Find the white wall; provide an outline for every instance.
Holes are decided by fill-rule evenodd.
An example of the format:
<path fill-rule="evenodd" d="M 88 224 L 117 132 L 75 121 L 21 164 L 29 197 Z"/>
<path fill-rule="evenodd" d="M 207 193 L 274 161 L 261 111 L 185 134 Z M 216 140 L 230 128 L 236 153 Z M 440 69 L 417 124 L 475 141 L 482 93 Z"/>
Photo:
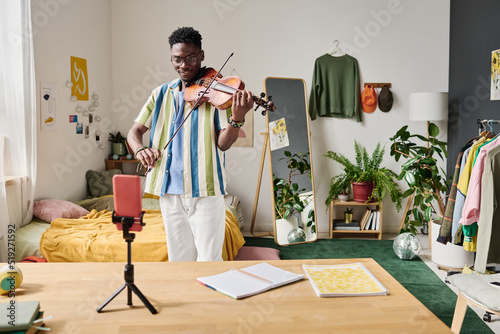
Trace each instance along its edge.
<path fill-rule="evenodd" d="M 313 164 L 315 176 L 319 232 L 327 232 L 328 217 L 324 203 L 327 196 L 330 178 L 340 171 L 338 166 L 323 156 L 329 149 L 353 157 L 354 138 L 372 151 L 378 141 L 387 146 L 389 139 L 402 126 L 408 123 L 408 93 L 420 91 L 448 91 L 449 0 L 432 1 L 390 0 L 318 0 L 314 1 L 264 0 L 195 0 L 180 2 L 157 0 L 111 0 L 110 40 L 100 35 L 93 26 L 87 36 L 112 43 L 111 52 L 104 46 L 79 49 L 83 42 L 55 47 L 61 60 L 55 64 L 48 55 L 41 59 L 52 67 L 58 65 L 60 85 L 67 79 L 70 54 L 86 58 L 102 56 L 99 70 L 103 81 L 93 80 L 93 84 L 106 86 L 98 89 L 103 98 L 108 91 L 113 122 L 118 130 L 126 132 L 145 101 L 151 88 L 177 77 L 170 63 L 168 35 L 179 26 L 193 26 L 201 32 L 206 56 L 204 65 L 218 68 L 232 51 L 233 57 L 222 74 L 227 75 L 234 71 L 245 81 L 247 88 L 258 94 L 263 90 L 263 81 L 267 76 L 303 78 L 310 90 L 314 60 L 331 49 L 334 40 L 339 40 L 359 62 L 362 82 L 391 82 L 395 101 L 393 109 L 388 113 L 363 114 L 363 123 L 347 120 L 319 118 L 311 123 Z M 232 148 L 226 155 L 229 179 L 229 191 L 242 199 L 246 230 L 250 226 L 262 148 L 262 137 L 258 134 L 266 129 L 264 119 L 257 112 L 254 124 L 254 148 Z M 269 173 L 265 167 L 256 220 L 259 229 L 270 229 L 272 218 Z M 94 25 L 108 25 L 106 1 L 93 1 L 73 0 L 67 5 L 88 11 L 86 20 Z M 51 153 L 50 159 L 64 161 L 64 146 L 69 145 L 74 148 L 77 142 L 69 131 L 54 138 L 40 140 L 41 153 L 49 151 L 48 145 L 69 137 L 71 142 L 55 145 L 61 153 Z M 384 232 L 396 232 L 401 217 L 386 200 L 384 210 Z M 103 153 L 96 152 L 95 157 L 87 164 L 95 169 L 102 168 Z M 425 122 L 410 123 L 411 130 L 425 134 Z M 76 168 L 67 178 L 81 178 L 87 167 Z M 385 164 L 397 172 L 400 168 L 387 153 Z M 67 11 L 69 21 L 78 19 L 81 11 Z M 44 162 L 39 170 L 51 174 L 50 163 Z M 45 183 L 38 194 L 53 192 Z M 61 189 L 56 194 L 71 193 L 74 198 L 75 190 Z M 67 33 L 54 31 L 55 36 L 64 37 Z M 445 124 L 437 124 L 443 127 L 443 138 L 447 138 Z M 96 53 L 89 55 L 83 51 L 91 51 Z M 113 85 L 109 91 L 109 77 Z M 85 42 L 96 45 L 94 40 Z"/>
<path fill-rule="evenodd" d="M 97 148 L 94 133 L 97 128 L 107 135 L 106 124 L 111 125 L 110 103 L 111 99 L 111 5 L 109 1 L 95 0 L 46 0 L 42 1 L 32 1 L 32 16 L 34 31 L 34 41 L 37 93 L 37 110 L 40 111 L 40 82 L 48 82 L 56 84 L 58 93 L 57 116 L 54 132 L 42 132 L 38 125 L 38 171 L 35 199 L 53 198 L 77 201 L 86 197 L 86 186 L 85 173 L 88 169 L 103 170 L 105 157 L 108 152 Z M 70 102 L 71 90 L 64 84 L 70 80 L 70 56 L 87 59 L 90 96 L 95 91 L 99 96 L 99 105 L 93 113 L 101 116 L 102 121 L 91 126 L 90 139 L 85 139 L 83 134 L 76 134 L 76 123 L 69 123 L 69 115 L 77 114 L 75 110 L 77 104 L 86 108 L 91 101 Z M 88 124 L 88 117 L 78 114 L 79 121 Z M 108 149 L 107 136 L 104 136 L 103 141 Z"/>

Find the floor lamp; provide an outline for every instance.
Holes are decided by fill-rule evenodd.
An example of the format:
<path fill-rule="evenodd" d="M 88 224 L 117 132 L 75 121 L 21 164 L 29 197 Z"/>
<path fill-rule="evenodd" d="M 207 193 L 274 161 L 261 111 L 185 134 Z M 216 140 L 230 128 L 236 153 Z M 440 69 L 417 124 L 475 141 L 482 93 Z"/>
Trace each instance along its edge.
<path fill-rule="evenodd" d="M 440 92 L 419 92 L 410 94 L 409 99 L 409 121 L 427 121 L 427 139 L 429 139 L 429 126 L 431 121 L 446 121 L 448 118 L 448 93 Z M 400 230 L 404 225 L 404 220 L 413 200 L 413 194 L 408 199 L 407 205 L 404 212 L 400 226 Z M 429 229 L 429 249 L 431 246 L 431 234 Z M 427 148 L 429 148 L 429 144 L 427 141 Z M 430 228 L 430 221 L 427 226 Z"/>

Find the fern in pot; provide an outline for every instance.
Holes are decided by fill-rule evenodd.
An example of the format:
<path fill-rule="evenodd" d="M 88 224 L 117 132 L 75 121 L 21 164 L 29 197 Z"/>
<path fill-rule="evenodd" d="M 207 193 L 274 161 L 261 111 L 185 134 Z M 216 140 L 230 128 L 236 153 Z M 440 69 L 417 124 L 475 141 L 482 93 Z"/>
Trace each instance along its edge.
<path fill-rule="evenodd" d="M 354 201 L 361 202 L 366 202 L 375 199 L 382 201 L 388 193 L 392 202 L 394 202 L 398 211 L 401 209 L 401 204 L 403 195 L 397 182 L 397 174 L 391 170 L 385 167 L 381 167 L 385 151 L 379 142 L 371 155 L 369 155 L 365 147 L 355 141 L 354 149 L 355 151 L 355 162 L 352 162 L 342 154 L 329 150 L 325 156 L 342 165 L 342 173 L 331 178 L 329 195 L 325 202 L 328 208 L 331 201 L 335 199 L 348 187 L 353 184 Z M 355 189 L 359 183 L 364 183 L 368 184 L 368 193 L 363 197 L 359 197 Z"/>

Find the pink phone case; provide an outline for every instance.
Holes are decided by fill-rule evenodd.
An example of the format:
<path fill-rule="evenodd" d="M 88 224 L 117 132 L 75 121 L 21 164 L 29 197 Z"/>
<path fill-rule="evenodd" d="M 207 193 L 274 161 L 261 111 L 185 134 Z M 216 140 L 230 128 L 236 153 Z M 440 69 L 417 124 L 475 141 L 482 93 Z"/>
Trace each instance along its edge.
<path fill-rule="evenodd" d="M 141 231 L 142 227 L 140 220 L 142 210 L 141 183 L 140 177 L 136 175 L 125 175 L 121 174 L 113 176 L 114 211 L 116 216 L 128 217 L 132 217 L 136 218 L 134 224 L 128 229 L 131 231 Z M 117 229 L 122 230 L 122 223 L 116 223 Z"/>

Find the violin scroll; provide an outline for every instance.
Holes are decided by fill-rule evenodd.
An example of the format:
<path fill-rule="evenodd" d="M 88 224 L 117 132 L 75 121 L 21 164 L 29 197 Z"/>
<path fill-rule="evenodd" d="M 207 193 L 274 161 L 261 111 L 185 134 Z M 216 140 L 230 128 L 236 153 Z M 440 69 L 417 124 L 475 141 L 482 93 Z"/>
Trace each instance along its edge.
<path fill-rule="evenodd" d="M 255 96 L 252 97 L 254 101 L 257 105 L 254 110 L 255 110 L 256 112 L 259 107 L 261 107 L 265 109 L 260 113 L 264 116 L 266 115 L 267 111 L 272 111 L 273 113 L 276 109 L 276 107 L 272 101 L 272 96 L 268 96 L 267 100 L 265 100 L 266 95 L 263 91 L 260 95 L 260 98 Z"/>

